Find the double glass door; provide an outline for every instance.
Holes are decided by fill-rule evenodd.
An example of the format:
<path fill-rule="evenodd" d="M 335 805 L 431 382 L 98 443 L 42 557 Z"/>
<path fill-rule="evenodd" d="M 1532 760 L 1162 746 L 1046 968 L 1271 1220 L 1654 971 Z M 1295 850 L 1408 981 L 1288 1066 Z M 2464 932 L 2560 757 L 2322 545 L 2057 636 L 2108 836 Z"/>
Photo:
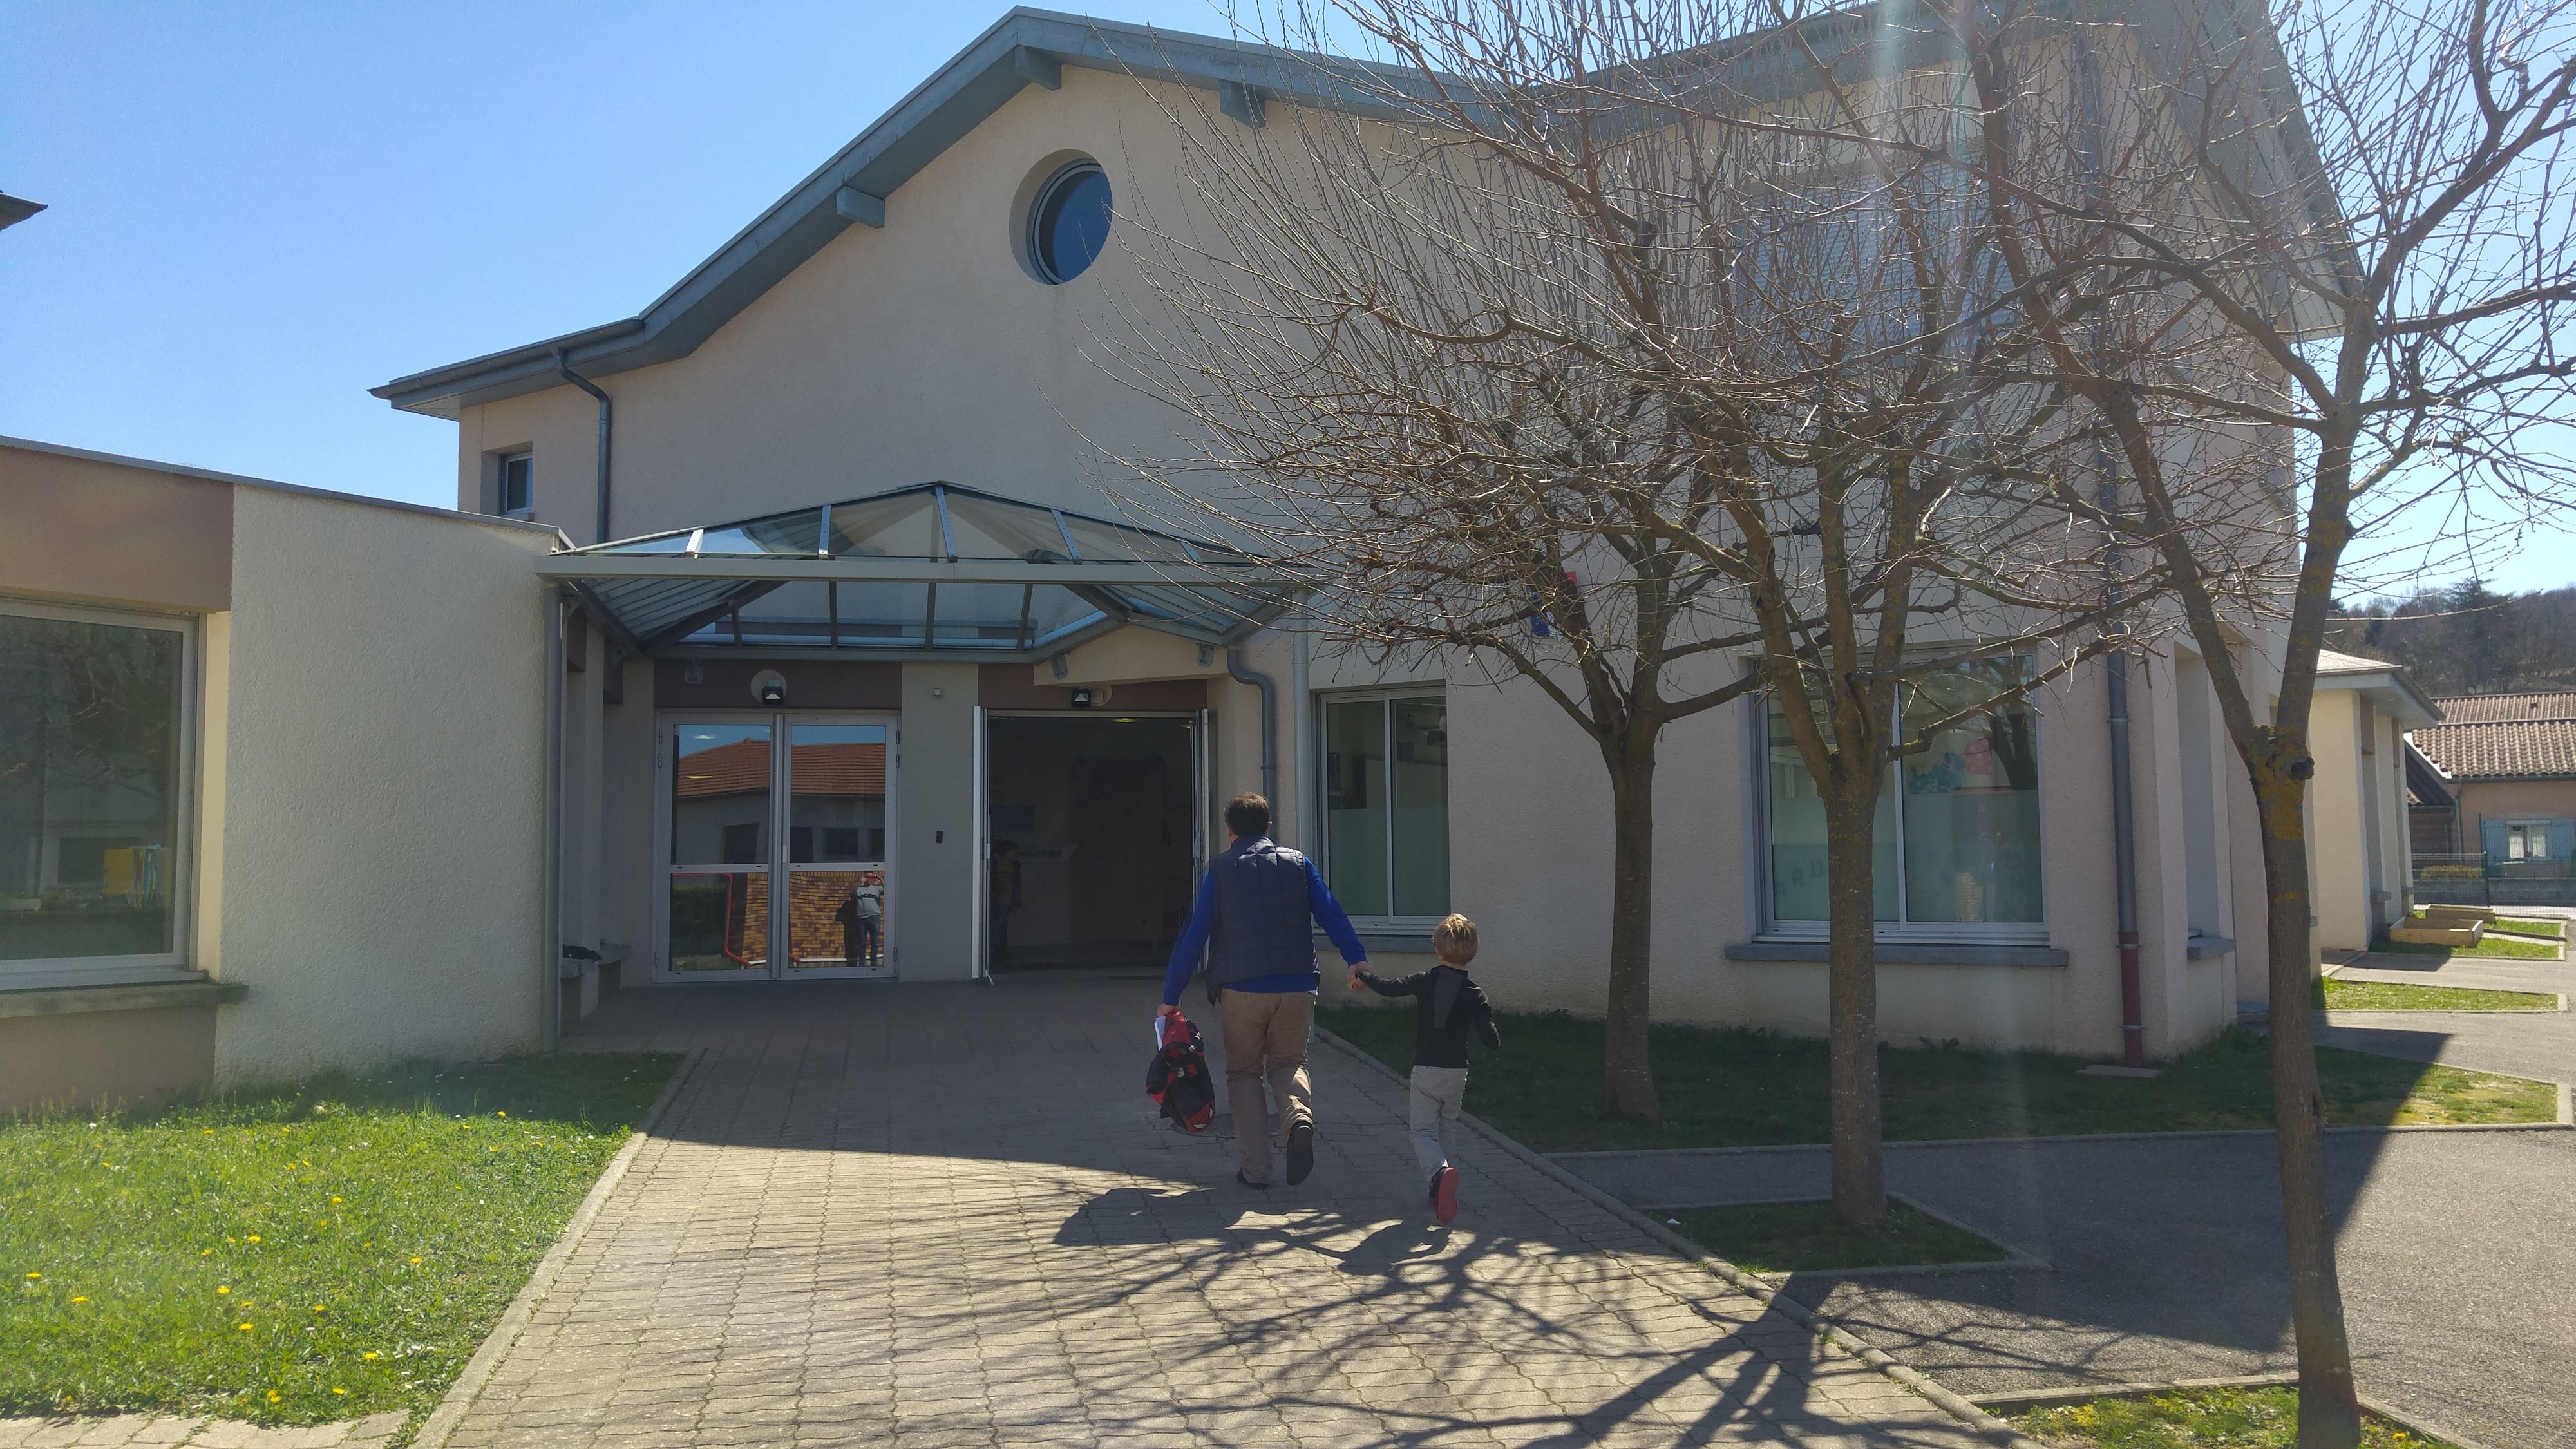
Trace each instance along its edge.
<path fill-rule="evenodd" d="M 664 963 L 675 979 L 776 979 L 790 977 L 891 976 L 892 964 L 887 869 L 892 725 L 887 721 L 780 716 L 668 722 L 664 725 L 666 870 Z"/>

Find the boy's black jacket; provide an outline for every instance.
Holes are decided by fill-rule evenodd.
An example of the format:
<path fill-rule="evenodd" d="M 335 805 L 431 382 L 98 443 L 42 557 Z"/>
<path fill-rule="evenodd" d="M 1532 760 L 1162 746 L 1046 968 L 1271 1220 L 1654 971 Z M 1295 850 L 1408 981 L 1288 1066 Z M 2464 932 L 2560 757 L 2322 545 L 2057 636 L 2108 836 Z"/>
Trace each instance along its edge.
<path fill-rule="evenodd" d="M 1416 1066 L 1463 1068 L 1468 1066 L 1467 1036 L 1471 1029 L 1488 1048 L 1499 1050 L 1500 1039 L 1488 998 L 1465 971 L 1446 967 L 1436 968 L 1390 981 L 1365 971 L 1359 972 L 1362 982 L 1377 994 L 1390 997 L 1415 997 L 1417 1004 Z"/>

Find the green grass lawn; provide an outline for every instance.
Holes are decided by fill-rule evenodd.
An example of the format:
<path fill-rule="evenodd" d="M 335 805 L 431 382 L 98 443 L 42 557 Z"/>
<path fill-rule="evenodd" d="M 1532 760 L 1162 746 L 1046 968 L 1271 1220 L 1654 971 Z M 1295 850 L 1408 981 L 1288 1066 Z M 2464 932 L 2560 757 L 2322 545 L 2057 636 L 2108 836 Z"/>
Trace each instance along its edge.
<path fill-rule="evenodd" d="M 2557 997 L 2550 994 L 2324 978 L 2319 983 L 2319 1004 L 2330 1010 L 2382 1011 L 2556 1011 Z"/>
<path fill-rule="evenodd" d="M 2519 935 L 2542 937 L 2553 940 L 2564 940 L 2565 923 L 2554 919 L 2538 919 L 2502 917 L 2489 928 L 2491 932 L 2500 930 Z"/>
<path fill-rule="evenodd" d="M 2296 1392 L 2287 1386 L 2178 1392 L 2142 1398 L 2101 1398 L 2069 1406 L 2034 1409 L 2010 1418 L 2013 1426 L 2044 1443 L 2066 1449 L 2293 1449 L 2297 1435 Z M 2443 1441 L 2413 1435 L 2382 1419 L 2363 1414 L 2361 1442 L 2365 1449 L 2452 1449 Z"/>
<path fill-rule="evenodd" d="M 205 1412 L 272 1423 L 305 1423 L 432 1406 L 508 1304 L 677 1064 L 673 1056 L 567 1054 L 478 1065 L 405 1067 L 382 1077 L 333 1076 L 96 1120 L 84 1117 L 20 1119 L 0 1125 L 0 1414 L 145 1410 Z"/>
<path fill-rule="evenodd" d="M 1616 1120 L 1602 1109 L 1602 1024 L 1561 1013 L 1504 1013 L 1499 1019 L 1505 1051 L 1481 1054 L 1468 1082 L 1466 1107 L 1538 1151 L 1819 1143 L 1829 1140 L 1825 1042 L 1745 1029 L 1657 1026 L 1650 1043 L 1663 1120 L 1651 1125 Z M 2268 1039 L 2232 1029 L 2171 1063 L 2152 1081 L 2079 1076 L 2088 1059 L 2054 1053 L 1978 1051 L 1953 1046 L 1881 1048 L 1884 1135 L 1903 1140 L 2271 1126 Z M 2553 1121 L 2555 1086 L 2328 1048 L 2317 1053 L 2330 1120 L 2345 1125 Z M 1319 1008 L 1317 1021 L 1400 1070 L 1410 1067 L 1413 1014 L 1358 1004 Z"/>
<path fill-rule="evenodd" d="M 1875 1229 L 1856 1229 L 1839 1218 L 1829 1201 L 1734 1205 L 1675 1212 L 1681 1233 L 1749 1273 L 1774 1273 L 1887 1266 L 1991 1262 L 2009 1257 L 2006 1251 L 1979 1235 L 1935 1219 L 1903 1203 L 1890 1200 L 1886 1219 Z"/>
<path fill-rule="evenodd" d="M 2517 939 L 2512 937 L 2490 934 L 2483 937 L 2476 946 L 2458 947 L 2381 940 L 2370 947 L 2370 951 L 2449 958 L 2502 958 L 2556 960 L 2561 959 L 2561 948 L 2555 942 Z"/>

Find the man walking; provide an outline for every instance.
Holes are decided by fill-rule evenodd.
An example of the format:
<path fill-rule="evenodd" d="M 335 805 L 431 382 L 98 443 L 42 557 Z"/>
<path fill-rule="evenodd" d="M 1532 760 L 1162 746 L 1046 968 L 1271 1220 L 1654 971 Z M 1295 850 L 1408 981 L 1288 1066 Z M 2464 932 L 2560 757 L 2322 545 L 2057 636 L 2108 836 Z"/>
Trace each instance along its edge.
<path fill-rule="evenodd" d="M 1269 1186 L 1271 1125 L 1262 1090 L 1265 1078 L 1283 1120 L 1287 1142 L 1287 1181 L 1301 1183 L 1312 1170 L 1315 1125 L 1306 1057 L 1320 978 L 1308 922 L 1320 924 L 1353 970 L 1367 963 L 1366 951 L 1314 865 L 1301 853 L 1272 842 L 1270 802 L 1249 792 L 1230 800 L 1223 817 L 1234 842 L 1210 866 L 1168 968 L 1160 1013 L 1172 1014 L 1204 948 L 1211 994 L 1218 1002 L 1239 1162 L 1238 1183 L 1259 1190 Z"/>

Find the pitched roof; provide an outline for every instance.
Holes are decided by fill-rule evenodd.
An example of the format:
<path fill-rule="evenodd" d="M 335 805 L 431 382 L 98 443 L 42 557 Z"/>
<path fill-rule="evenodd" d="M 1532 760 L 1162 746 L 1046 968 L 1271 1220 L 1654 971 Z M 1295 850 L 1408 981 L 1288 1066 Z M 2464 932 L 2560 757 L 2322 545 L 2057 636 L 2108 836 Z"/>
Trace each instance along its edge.
<path fill-rule="evenodd" d="M 2445 723 L 2412 731 L 2410 738 L 2419 750 L 2453 779 L 2465 780 L 2576 776 L 2576 692 L 2458 696 L 2439 700 Z"/>
<path fill-rule="evenodd" d="M 887 226 L 889 196 L 1028 85 L 1057 89 L 1067 65 L 1213 90 L 1221 113 L 1259 128 L 1267 99 L 1360 115 L 1391 116 L 1435 90 L 1409 68 L 1022 7 L 1016 7 L 637 316 L 397 378 L 370 391 L 400 409 L 455 419 L 465 407 L 564 385 L 565 366 L 595 378 L 684 357 L 852 224 Z M 2335 235 L 2334 197 L 2317 183 L 2313 143 L 2295 96 L 2278 82 L 2277 42 L 2258 11 L 2243 37 L 2272 59 L 2260 83 L 2284 116 L 2279 141 L 2291 154 L 2252 168 L 2268 179 L 2281 168 L 2318 225 Z M 1949 32 L 1939 25 L 1896 26 L 1867 7 L 1828 10 L 1799 21 L 1835 65 L 1860 54 L 1885 61 L 1892 41 L 1922 54 L 1922 63 L 1948 63 Z M 1777 27 L 1729 40 L 1722 53 L 1750 92 L 1781 83 L 1792 48 L 1758 43 Z M 2166 6 L 2123 0 L 2114 6 L 2154 50 L 2173 49 L 2179 35 Z"/>
<path fill-rule="evenodd" d="M 2372 672 L 2390 670 L 2400 667 L 2392 663 L 2320 648 L 2318 666 L 2319 675 Z"/>

